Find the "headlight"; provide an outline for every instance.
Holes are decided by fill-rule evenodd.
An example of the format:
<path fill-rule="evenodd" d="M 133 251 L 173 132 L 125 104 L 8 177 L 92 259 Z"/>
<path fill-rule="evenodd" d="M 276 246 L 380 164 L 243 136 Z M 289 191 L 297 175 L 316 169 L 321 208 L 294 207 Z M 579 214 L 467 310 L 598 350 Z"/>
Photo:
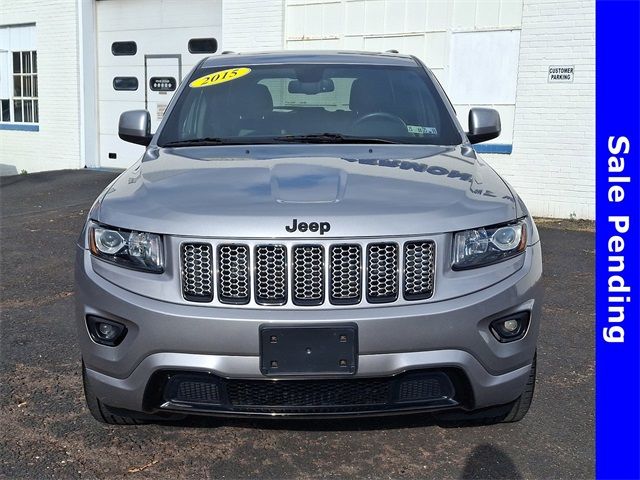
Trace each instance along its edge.
<path fill-rule="evenodd" d="M 163 273 L 163 249 L 161 237 L 156 234 L 118 229 L 91 223 L 89 230 L 89 243 L 91 252 L 100 258 L 125 267 L 159 273 Z"/>
<path fill-rule="evenodd" d="M 458 270 L 488 265 L 519 254 L 526 248 L 526 224 L 523 218 L 514 223 L 462 231 L 455 234 L 452 269 Z"/>

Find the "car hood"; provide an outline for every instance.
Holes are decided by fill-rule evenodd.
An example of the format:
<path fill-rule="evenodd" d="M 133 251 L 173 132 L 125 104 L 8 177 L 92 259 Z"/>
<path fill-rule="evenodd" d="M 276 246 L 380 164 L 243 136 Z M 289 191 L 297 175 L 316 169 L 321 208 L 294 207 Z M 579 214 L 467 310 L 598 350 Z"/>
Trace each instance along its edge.
<path fill-rule="evenodd" d="M 96 220 L 112 226 L 173 235 L 239 238 L 314 238 L 320 235 L 319 231 L 291 232 L 284 228 L 296 222 L 329 222 L 331 228 L 323 237 L 411 235 L 448 232 L 509 221 L 517 217 L 514 196 L 501 178 L 468 147 L 399 146 L 395 145 L 266 145 L 251 147 L 225 146 L 170 149 L 150 147 L 142 159 L 125 172 L 106 190 L 99 207 Z"/>

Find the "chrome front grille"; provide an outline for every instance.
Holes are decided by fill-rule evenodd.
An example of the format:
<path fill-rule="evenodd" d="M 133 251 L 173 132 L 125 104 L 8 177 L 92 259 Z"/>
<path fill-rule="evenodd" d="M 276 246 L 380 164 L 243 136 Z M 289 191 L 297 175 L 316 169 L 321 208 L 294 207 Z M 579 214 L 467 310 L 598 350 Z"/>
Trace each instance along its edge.
<path fill-rule="evenodd" d="M 319 245 L 308 245 L 303 246 L 296 246 L 293 250 L 293 302 L 297 305 L 319 305 L 323 303 L 324 299 L 324 248 Z"/>
<path fill-rule="evenodd" d="M 243 304 L 249 302 L 250 298 L 249 247 L 245 245 L 220 245 L 218 248 L 218 293 L 221 303 Z"/>
<path fill-rule="evenodd" d="M 377 304 L 410 302 L 432 298 L 435 287 L 436 245 L 433 240 L 408 240 L 395 242 L 298 244 L 291 242 L 265 244 L 254 242 L 247 244 L 217 243 L 211 244 L 202 242 L 182 243 L 180 249 L 182 286 L 182 297 L 189 302 L 218 302 L 223 304 L 277 306 L 292 304 L 298 306 Z"/>

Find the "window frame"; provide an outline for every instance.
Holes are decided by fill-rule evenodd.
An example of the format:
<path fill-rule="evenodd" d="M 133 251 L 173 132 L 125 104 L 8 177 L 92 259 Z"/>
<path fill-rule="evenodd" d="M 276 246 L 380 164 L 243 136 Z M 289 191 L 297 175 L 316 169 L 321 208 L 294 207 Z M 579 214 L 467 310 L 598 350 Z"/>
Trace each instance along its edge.
<path fill-rule="evenodd" d="M 0 107 L 3 107 L 8 101 L 8 118 L 5 117 L 0 109 L 0 124 L 11 125 L 39 126 L 40 120 L 37 58 L 37 49 L 30 49 L 28 50 L 12 50 L 6 51 L 8 56 L 7 67 L 7 79 L 9 91 L 9 98 L 0 98 Z M 20 114 L 19 121 L 16 117 L 16 112 L 18 101 L 20 105 Z M 28 69 L 24 61 L 26 53 L 28 60 Z M 26 116 L 30 117 L 30 120 L 25 121 Z M 19 61 L 16 67 L 16 57 Z M 28 91 L 30 95 L 25 95 Z M 30 109 L 25 106 L 30 105 Z M 19 87 L 18 91 L 15 87 Z"/>

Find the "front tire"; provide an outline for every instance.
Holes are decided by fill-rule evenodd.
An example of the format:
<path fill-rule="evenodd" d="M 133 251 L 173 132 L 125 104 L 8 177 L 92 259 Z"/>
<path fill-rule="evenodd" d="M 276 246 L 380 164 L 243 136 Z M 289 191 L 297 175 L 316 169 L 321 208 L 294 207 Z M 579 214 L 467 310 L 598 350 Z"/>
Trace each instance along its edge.
<path fill-rule="evenodd" d="M 458 427 L 475 426 L 492 425 L 500 423 L 513 423 L 522 420 L 527 413 L 531 405 L 535 388 L 537 368 L 537 353 L 533 360 L 526 385 L 522 394 L 515 400 L 507 404 L 488 408 L 472 412 L 444 412 L 436 415 L 436 420 L 439 426 L 444 427 Z"/>
<path fill-rule="evenodd" d="M 502 423 L 511 423 L 521 421 L 527 413 L 532 403 L 535 388 L 537 367 L 537 353 L 533 360 L 528 380 L 525 386 L 525 390 L 519 398 L 512 402 L 511 407 L 506 417 L 502 421 Z"/>

